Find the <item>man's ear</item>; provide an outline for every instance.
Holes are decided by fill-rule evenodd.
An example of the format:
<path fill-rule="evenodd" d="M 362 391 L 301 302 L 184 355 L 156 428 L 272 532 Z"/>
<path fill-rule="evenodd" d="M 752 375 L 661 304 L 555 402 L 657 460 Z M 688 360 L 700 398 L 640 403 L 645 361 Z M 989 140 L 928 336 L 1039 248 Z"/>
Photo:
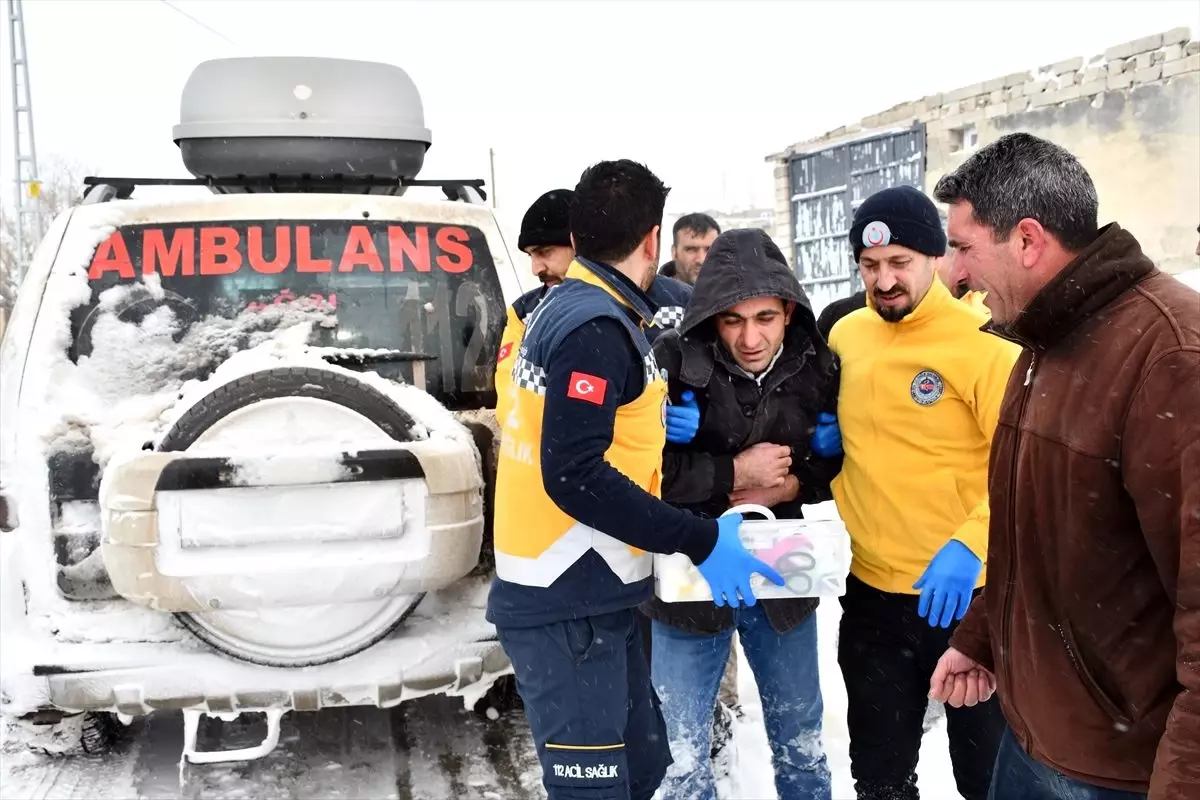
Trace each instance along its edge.
<path fill-rule="evenodd" d="M 1024 218 L 1018 222 L 1011 236 L 1017 236 L 1022 266 L 1028 269 L 1037 265 L 1042 258 L 1050 243 L 1048 239 L 1049 235 L 1040 222 L 1031 218 Z"/>
<path fill-rule="evenodd" d="M 642 243 L 643 254 L 647 261 L 651 262 L 657 265 L 660 245 L 660 234 L 661 226 L 655 225 L 647 234 Z"/>
<path fill-rule="evenodd" d="M 570 233 L 569 235 L 573 258 L 577 249 L 575 237 L 573 233 Z"/>
<path fill-rule="evenodd" d="M 785 317 L 785 326 L 791 323 L 792 318 L 797 305 L 795 301 L 787 301 L 784 303 Z"/>

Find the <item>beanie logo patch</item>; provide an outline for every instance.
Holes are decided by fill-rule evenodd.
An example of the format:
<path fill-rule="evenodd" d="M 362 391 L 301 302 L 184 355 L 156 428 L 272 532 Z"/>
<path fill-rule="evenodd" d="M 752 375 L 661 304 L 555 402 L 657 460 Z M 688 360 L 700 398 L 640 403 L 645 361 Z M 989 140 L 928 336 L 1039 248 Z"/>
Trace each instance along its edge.
<path fill-rule="evenodd" d="M 921 370 L 914 378 L 910 386 L 910 395 L 915 403 L 921 406 L 930 406 L 937 402 L 942 396 L 944 392 L 944 381 L 938 373 L 932 370 Z"/>
<path fill-rule="evenodd" d="M 887 224 L 881 221 L 873 221 L 864 228 L 862 236 L 862 240 L 865 247 L 878 247 L 887 246 L 891 240 L 891 232 Z"/>

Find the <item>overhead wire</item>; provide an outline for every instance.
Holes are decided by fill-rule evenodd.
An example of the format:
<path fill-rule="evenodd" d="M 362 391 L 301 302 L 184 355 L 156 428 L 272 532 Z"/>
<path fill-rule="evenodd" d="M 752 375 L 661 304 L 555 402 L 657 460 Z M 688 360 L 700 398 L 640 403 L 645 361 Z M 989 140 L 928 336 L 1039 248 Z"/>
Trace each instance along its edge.
<path fill-rule="evenodd" d="M 235 41 L 225 34 L 182 9 L 167 0 L 158 0 L 164 5 L 194 23 L 233 46 L 241 50 L 247 49 L 243 45 Z"/>

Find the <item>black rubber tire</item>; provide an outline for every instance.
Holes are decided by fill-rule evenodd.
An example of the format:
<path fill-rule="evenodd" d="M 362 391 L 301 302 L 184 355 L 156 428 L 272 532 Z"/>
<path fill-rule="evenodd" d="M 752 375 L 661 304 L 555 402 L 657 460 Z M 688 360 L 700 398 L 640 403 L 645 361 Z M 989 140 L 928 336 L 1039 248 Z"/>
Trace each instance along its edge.
<path fill-rule="evenodd" d="M 413 418 L 386 396 L 361 381 L 331 371 L 305 367 L 282 367 L 255 372 L 226 383 L 198 401 L 181 416 L 163 438 L 159 448 L 163 451 L 181 451 L 192 445 L 204 431 L 234 411 L 263 400 L 290 397 L 307 397 L 320 399 L 346 407 L 370 419 L 394 440 L 401 442 L 412 441 Z"/>
<path fill-rule="evenodd" d="M 255 372 L 226 383 L 198 401 L 181 416 L 163 438 L 158 449 L 162 451 L 185 451 L 210 427 L 231 413 L 259 401 L 287 397 L 306 397 L 320 399 L 346 407 L 368 418 L 398 443 L 412 441 L 413 418 L 389 398 L 361 381 L 331 371 L 306 367 L 281 367 Z M 408 619 L 426 595 L 422 592 L 392 625 L 354 651 L 341 654 L 335 658 L 315 659 L 304 663 L 281 664 L 266 660 L 255 659 L 230 651 L 193 620 L 188 612 L 175 613 L 175 617 L 190 633 L 218 652 L 240 661 L 279 668 L 302 668 L 342 660 L 367 649 L 390 635 Z"/>
<path fill-rule="evenodd" d="M 523 702 L 517 690 L 514 675 L 504 675 L 497 679 L 489 689 L 473 706 L 473 713 L 489 721 L 494 721 L 487 716 L 488 709 L 494 709 L 497 714 L 496 720 L 502 718 L 524 708 Z"/>
<path fill-rule="evenodd" d="M 112 714 L 108 712 L 88 712 L 84 714 L 83 727 L 80 739 L 80 745 L 83 752 L 90 756 L 100 756 L 108 754 L 126 735 L 126 727 Z"/>
<path fill-rule="evenodd" d="M 484 527 L 479 560 L 469 576 L 477 577 L 492 574 L 495 569 L 494 534 L 495 472 L 490 456 L 496 436 L 486 425 L 478 422 L 467 421 L 463 423 L 470 432 L 480 456 L 484 482 Z"/>
<path fill-rule="evenodd" d="M 130 738 L 127 728 L 111 712 L 85 712 L 81 714 L 65 715 L 59 722 L 48 725 L 50 727 L 66 725 L 70 726 L 79 725 L 77 738 L 73 738 L 66 747 L 57 746 L 50 749 L 33 741 L 26 745 L 30 752 L 51 758 L 67 758 L 84 757 L 99 758 L 107 755 Z"/>

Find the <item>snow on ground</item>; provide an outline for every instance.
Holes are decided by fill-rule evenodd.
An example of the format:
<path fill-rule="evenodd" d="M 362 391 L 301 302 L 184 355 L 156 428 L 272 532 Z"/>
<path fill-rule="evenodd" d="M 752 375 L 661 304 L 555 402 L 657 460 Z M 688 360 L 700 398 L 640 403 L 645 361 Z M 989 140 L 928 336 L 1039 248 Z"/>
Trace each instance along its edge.
<path fill-rule="evenodd" d="M 0 752 L 0 798 L 23 798 L 203 798 L 207 800 L 242 800 L 246 798 L 376 798 L 399 797 L 438 800 L 448 797 L 506 800 L 544 797 L 527 727 L 519 711 L 487 724 L 463 709 L 461 699 L 432 697 L 408 703 L 393 711 L 361 708 L 286 715 L 279 749 L 265 759 L 250 763 L 187 767 L 181 787 L 177 765 L 183 726 L 178 714 L 164 712 L 134 723 L 134 740 L 102 762 L 86 758 L 52 759 L 30 754 L 10 740 Z M 776 797 L 759 699 L 748 664 L 741 656 L 738 682 L 746 719 L 735 723 L 733 776 L 719 782 L 721 800 L 772 800 Z M 827 599 L 819 607 L 820 663 L 825 703 L 825 745 L 833 776 L 833 800 L 854 799 L 847 749 L 844 688 L 836 664 L 836 632 L 840 611 L 837 601 Z M 918 775 L 922 800 L 959 800 L 951 774 L 944 723 L 940 721 L 924 738 Z M 223 747 L 246 746 L 261 738 L 261 730 L 245 717 L 219 745 Z"/>
<path fill-rule="evenodd" d="M 735 723 L 734 740 L 735 745 L 734 766 L 730 777 L 721 781 L 718 788 L 722 800 L 773 800 L 777 797 L 774 787 L 769 748 L 764 728 L 761 704 L 750 667 L 739 647 L 739 696 L 746 717 Z M 841 611 L 836 599 L 823 599 L 817 611 L 820 642 L 820 671 L 825 710 L 823 735 L 825 748 L 833 778 L 833 800 L 852 800 L 855 796 L 848 752 L 849 740 L 846 722 L 846 692 L 837 663 L 836 640 Z M 962 800 L 956 790 L 950 762 L 944 716 L 924 736 L 918 770 L 918 784 L 922 800 Z"/>
<path fill-rule="evenodd" d="M 182 737 L 182 720 L 179 712 L 160 712 L 132 724 L 129 738 L 104 759 L 43 757 L 11 747 L 0 752 L 0 797 L 10 800 L 269 800 L 536 800 L 545 796 L 540 786 L 540 772 L 529 735 L 519 713 L 489 723 L 464 710 L 456 698 L 428 697 L 391 710 L 360 707 L 331 709 L 315 713 L 291 713 L 283 717 L 279 748 L 258 761 L 207 765 L 187 764 L 181 772 L 178 763 Z M 229 724 L 207 719 L 199 731 L 203 750 L 256 745 L 265 731 L 261 720 L 249 715 Z"/>
<path fill-rule="evenodd" d="M 824 706 L 823 735 L 826 754 L 833 777 L 833 800 L 852 800 L 855 796 L 848 751 L 849 739 L 846 718 L 846 692 L 837 661 L 837 639 L 841 610 L 837 598 L 822 598 L 817 612 L 819 644 L 819 666 Z M 751 669 L 739 645 L 739 697 L 746 717 L 735 723 L 734 740 L 736 747 L 731 775 L 718 784 L 722 800 L 774 800 L 777 796 L 774 788 L 769 746 L 765 732 L 761 704 Z M 939 714 L 936 723 L 924 736 L 918 769 L 918 783 L 922 800 L 962 800 L 956 789 L 950 762 L 944 716 Z M 836 506 L 831 502 L 804 507 L 807 519 L 839 519 Z"/>
<path fill-rule="evenodd" d="M 135 723 L 135 742 L 102 762 L 89 759 L 49 759 L 27 753 L 6 731 L 0 731 L 0 798 L 72 798 L 86 795 L 108 798 L 163 798 L 334 797 L 397 796 L 380 790 L 388 786 L 410 787 L 398 796 L 416 798 L 468 797 L 486 800 L 544 796 L 537 784 L 537 769 L 523 718 L 518 713 L 501 719 L 503 730 L 483 725 L 463 710 L 463 700 L 455 698 L 424 698 L 390 713 L 368 708 L 285 716 L 285 735 L 276 753 L 252 764 L 189 768 L 188 784 L 180 790 L 176 765 L 181 737 L 179 715 L 157 714 L 148 722 Z M 745 718 L 735 724 L 732 775 L 719 783 L 722 800 L 772 800 L 776 797 L 760 702 L 749 666 L 740 654 L 739 685 Z M 837 600 L 823 599 L 818 614 L 821 679 L 825 703 L 824 742 L 833 777 L 833 800 L 854 799 L 849 766 L 844 687 L 836 662 L 836 640 L 840 609 Z M 951 771 L 943 718 L 924 737 L 918 773 L 922 800 L 958 800 Z M 418 617 L 429 615 L 436 626 L 444 609 L 470 604 L 461 599 L 446 604 L 426 603 Z M 7 671 L 20 656 L 7 633 L 0 651 Z M 16 541 L 11 537 L 0 537 L 0 563 Z M 355 736 L 324 736 L 329 726 Z M 391 715 L 390 733 L 379 727 Z"/>

